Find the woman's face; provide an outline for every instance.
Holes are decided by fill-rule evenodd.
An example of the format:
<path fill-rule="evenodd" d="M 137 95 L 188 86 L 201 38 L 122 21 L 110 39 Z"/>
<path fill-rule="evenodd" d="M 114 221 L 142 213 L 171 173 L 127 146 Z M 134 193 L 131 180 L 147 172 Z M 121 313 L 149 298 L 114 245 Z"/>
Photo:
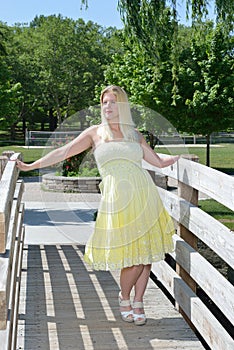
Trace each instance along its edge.
<path fill-rule="evenodd" d="M 114 122 L 118 121 L 119 117 L 118 119 L 119 115 L 118 104 L 116 100 L 116 96 L 114 94 L 110 92 L 107 92 L 103 95 L 102 106 L 103 113 L 107 121 Z"/>

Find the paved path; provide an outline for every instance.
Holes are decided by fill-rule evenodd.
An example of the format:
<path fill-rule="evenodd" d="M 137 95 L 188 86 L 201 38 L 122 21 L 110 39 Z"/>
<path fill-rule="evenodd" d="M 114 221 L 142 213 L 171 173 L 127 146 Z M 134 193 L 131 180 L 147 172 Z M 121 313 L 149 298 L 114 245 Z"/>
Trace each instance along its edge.
<path fill-rule="evenodd" d="M 25 217 L 26 233 L 25 244 L 61 244 L 74 243 L 85 244 L 85 243 L 92 232 L 93 224 L 94 226 L 93 215 L 99 206 L 100 194 L 92 194 L 48 192 L 49 191 L 42 191 L 40 182 L 38 182 L 38 177 L 34 178 L 25 178 L 25 190 L 23 200 L 25 203 Z M 170 180 L 169 186 L 176 186 L 176 182 L 171 179 Z M 199 194 L 199 199 L 205 199 L 208 197 L 203 194 Z"/>
<path fill-rule="evenodd" d="M 93 224 L 94 226 L 93 215 L 96 210 L 97 210 L 100 198 L 100 194 L 58 193 L 60 192 L 49 192 L 41 190 L 41 183 L 32 178 L 25 181 L 25 190 L 23 200 L 25 203 L 25 244 L 67 244 L 71 243 L 84 244 L 92 232 Z"/>
<path fill-rule="evenodd" d="M 22 278 L 20 299 L 17 350 L 116 350 L 139 349 L 153 350 L 174 349 L 201 350 L 203 347 L 182 317 L 156 285 L 150 280 L 145 297 L 145 308 L 148 319 L 147 326 L 139 327 L 132 324 L 126 324 L 120 319 L 117 300 L 119 288 L 119 273 L 93 271 L 83 260 L 84 244 L 92 231 L 93 221 L 93 213 L 96 209 L 100 198 L 99 194 L 70 194 L 46 192 L 41 191 L 39 182 L 26 182 L 23 199 L 26 207 L 25 214 L 26 236 L 22 270 Z"/>

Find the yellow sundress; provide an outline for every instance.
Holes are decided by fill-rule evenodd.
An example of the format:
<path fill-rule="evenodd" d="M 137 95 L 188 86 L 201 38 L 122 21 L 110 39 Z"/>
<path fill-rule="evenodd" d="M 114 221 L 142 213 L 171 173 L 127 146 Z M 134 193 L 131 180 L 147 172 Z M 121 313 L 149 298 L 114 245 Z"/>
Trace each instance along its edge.
<path fill-rule="evenodd" d="M 165 253 L 173 251 L 174 245 L 173 246 L 172 236 L 175 232 L 173 221 L 164 207 L 158 192 L 157 188 L 147 170 L 142 168 L 143 151 L 141 146 L 138 142 L 118 141 L 108 141 L 100 144 L 94 151 L 94 156 L 96 160 L 102 180 L 100 185 L 101 195 L 101 199 L 96 220 L 94 231 L 86 245 L 84 259 L 96 270 L 114 270 L 135 265 L 144 264 L 148 264 L 164 259 Z"/>

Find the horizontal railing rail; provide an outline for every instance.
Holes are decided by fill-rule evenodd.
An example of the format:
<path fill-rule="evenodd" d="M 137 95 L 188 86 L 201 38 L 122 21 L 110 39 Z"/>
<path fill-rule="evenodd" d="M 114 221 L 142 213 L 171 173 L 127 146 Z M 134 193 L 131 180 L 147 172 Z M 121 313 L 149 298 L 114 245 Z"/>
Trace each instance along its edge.
<path fill-rule="evenodd" d="M 180 158 L 179 162 L 169 167 L 163 168 L 162 169 L 154 167 L 144 161 L 144 167 L 148 169 L 172 178 L 181 182 L 191 187 L 196 189 L 224 205 L 234 211 L 234 177 L 231 176 L 211 168 L 184 158 Z M 185 156 L 186 157 L 193 159 L 193 155 Z"/>

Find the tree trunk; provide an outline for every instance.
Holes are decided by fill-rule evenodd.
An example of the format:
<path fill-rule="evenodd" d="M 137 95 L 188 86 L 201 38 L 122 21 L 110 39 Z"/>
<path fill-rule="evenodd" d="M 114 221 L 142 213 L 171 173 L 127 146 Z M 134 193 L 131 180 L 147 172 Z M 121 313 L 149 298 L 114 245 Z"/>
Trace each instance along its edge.
<path fill-rule="evenodd" d="M 149 132 L 149 133 L 150 146 L 153 150 L 155 145 L 154 144 L 154 137 L 153 133 Z"/>
<path fill-rule="evenodd" d="M 210 164 L 210 134 L 209 134 L 207 135 L 206 136 L 206 166 L 208 166 L 209 168 Z"/>
<path fill-rule="evenodd" d="M 50 108 L 49 113 L 49 127 L 50 131 L 54 131 L 57 127 L 57 116 L 56 118 L 53 114 L 53 110 L 54 109 Z"/>
<path fill-rule="evenodd" d="M 16 137 L 16 123 L 13 123 L 10 128 L 10 137 L 12 141 L 15 141 Z"/>
<path fill-rule="evenodd" d="M 24 137 L 25 140 L 26 128 L 26 120 L 24 116 L 22 118 L 22 129 Z"/>

